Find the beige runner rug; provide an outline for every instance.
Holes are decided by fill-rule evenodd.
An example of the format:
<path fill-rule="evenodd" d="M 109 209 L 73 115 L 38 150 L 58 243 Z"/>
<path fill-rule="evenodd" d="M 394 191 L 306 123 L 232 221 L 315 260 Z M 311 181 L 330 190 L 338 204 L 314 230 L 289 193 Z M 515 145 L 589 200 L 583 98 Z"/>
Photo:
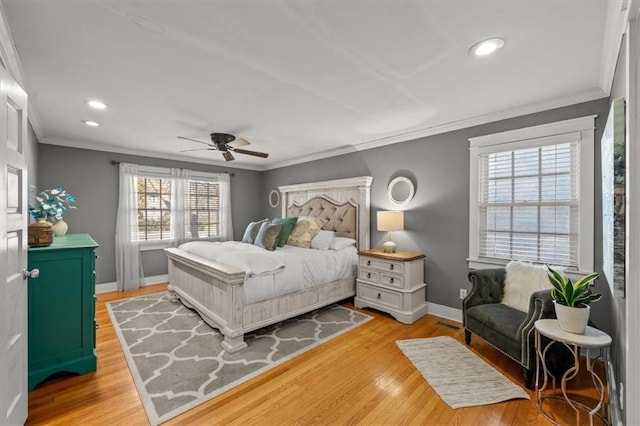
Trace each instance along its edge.
<path fill-rule="evenodd" d="M 431 338 L 402 340 L 396 342 L 402 351 L 410 360 L 431 386 L 450 407 L 455 409 L 465 407 L 491 404 L 519 398 L 530 399 L 526 391 L 511 381 L 456 340 L 448 336 Z"/>

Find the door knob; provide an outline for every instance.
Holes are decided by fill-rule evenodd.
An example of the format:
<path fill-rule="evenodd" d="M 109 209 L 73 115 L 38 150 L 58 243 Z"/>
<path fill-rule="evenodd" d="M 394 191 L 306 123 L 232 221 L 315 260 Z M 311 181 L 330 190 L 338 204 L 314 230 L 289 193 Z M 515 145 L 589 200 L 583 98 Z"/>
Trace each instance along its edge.
<path fill-rule="evenodd" d="M 39 269 L 34 269 L 30 271 L 24 270 L 23 269 L 22 276 L 23 274 L 23 279 L 31 278 L 34 279 L 39 277 Z"/>

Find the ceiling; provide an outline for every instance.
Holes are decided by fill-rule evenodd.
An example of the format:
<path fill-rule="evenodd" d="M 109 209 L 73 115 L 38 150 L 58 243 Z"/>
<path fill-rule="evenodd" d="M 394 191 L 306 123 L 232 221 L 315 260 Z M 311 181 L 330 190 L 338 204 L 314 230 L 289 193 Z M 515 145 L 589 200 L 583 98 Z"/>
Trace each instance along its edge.
<path fill-rule="evenodd" d="M 268 160 L 236 154 L 232 167 L 266 169 L 349 151 L 412 139 L 454 127 L 607 96 L 608 90 L 600 88 L 607 10 L 605 1 L 470 1 L 273 1 L 64 1 L 2 0 L 4 14 L 15 44 L 25 87 L 29 94 L 34 127 L 40 142 L 209 163 L 223 161 L 220 153 L 208 151 L 178 152 L 200 147 L 197 143 L 176 139 L 184 136 L 206 141 L 211 131 L 233 133 L 252 142 L 247 148 L 270 153 Z M 467 52 L 474 43 L 493 36 L 505 39 L 505 47 L 489 57 L 474 57 Z M 93 97 L 104 101 L 111 107 L 105 111 L 90 110 L 84 101 Z M 81 120 L 100 121 L 101 127 L 89 128 Z"/>

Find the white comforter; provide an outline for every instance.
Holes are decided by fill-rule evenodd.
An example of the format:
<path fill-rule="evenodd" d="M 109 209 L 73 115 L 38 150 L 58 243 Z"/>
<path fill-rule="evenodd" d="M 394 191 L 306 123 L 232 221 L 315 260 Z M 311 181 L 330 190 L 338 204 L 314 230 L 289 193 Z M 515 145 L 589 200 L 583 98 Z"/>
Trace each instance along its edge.
<path fill-rule="evenodd" d="M 336 280 L 356 276 L 357 272 L 357 249 L 353 246 L 338 251 L 326 250 L 305 249 L 287 245 L 274 251 L 269 251 L 250 244 L 235 242 L 214 243 L 210 242 L 190 242 L 182 245 L 179 248 L 193 254 L 235 267 L 246 272 L 246 276 L 243 290 L 244 304 L 249 304 L 280 296 Z"/>

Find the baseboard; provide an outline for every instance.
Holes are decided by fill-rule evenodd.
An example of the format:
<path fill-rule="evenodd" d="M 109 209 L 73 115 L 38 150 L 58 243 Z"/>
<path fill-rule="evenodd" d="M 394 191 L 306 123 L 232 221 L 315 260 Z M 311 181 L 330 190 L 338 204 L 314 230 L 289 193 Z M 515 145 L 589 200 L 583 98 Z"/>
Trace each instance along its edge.
<path fill-rule="evenodd" d="M 427 302 L 428 309 L 427 312 L 428 314 L 437 316 L 446 319 L 462 323 L 462 309 L 453 308 L 446 306 L 429 302 Z"/>
<path fill-rule="evenodd" d="M 143 278 L 141 285 L 143 287 L 154 284 L 168 282 L 168 274 L 159 275 L 146 277 Z M 95 289 L 96 294 L 117 291 L 117 282 L 109 282 L 107 283 L 96 284 Z"/>

